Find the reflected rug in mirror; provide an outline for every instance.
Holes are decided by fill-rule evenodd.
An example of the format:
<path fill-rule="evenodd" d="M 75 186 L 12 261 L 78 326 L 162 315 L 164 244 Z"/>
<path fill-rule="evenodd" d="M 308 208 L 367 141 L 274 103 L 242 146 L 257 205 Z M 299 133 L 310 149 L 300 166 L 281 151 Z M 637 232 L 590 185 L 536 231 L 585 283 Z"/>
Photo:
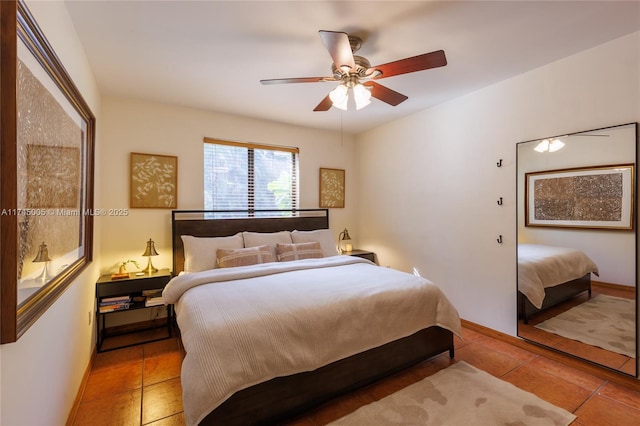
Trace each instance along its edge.
<path fill-rule="evenodd" d="M 573 414 L 513 385 L 461 361 L 456 363 L 437 373 L 381 399 L 360 408 L 352 413 L 333 422 L 332 426 L 345 425 L 454 425 L 568 425 L 577 417 Z"/>
<path fill-rule="evenodd" d="M 539 324 L 535 327 L 561 336 L 631 357 L 635 359 L 635 300 L 616 297 L 601 294 L 594 297 L 585 302 Z"/>

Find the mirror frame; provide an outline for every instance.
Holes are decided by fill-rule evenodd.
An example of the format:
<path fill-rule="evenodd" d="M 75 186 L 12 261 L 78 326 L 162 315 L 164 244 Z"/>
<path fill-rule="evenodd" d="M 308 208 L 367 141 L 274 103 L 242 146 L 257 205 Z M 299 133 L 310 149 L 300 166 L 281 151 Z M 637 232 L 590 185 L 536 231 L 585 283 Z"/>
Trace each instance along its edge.
<path fill-rule="evenodd" d="M 586 362 L 622 375 L 640 378 L 640 359 L 639 354 L 640 347 L 639 336 L 638 281 L 640 268 L 639 264 L 640 254 L 640 242 L 638 224 L 638 207 L 640 199 L 640 191 L 638 187 L 638 162 L 640 158 L 639 147 L 640 149 L 640 136 L 638 133 L 638 122 L 629 122 L 626 123 L 587 130 L 533 139 L 516 143 L 516 201 L 516 236 L 519 236 L 519 226 L 520 214 L 526 214 L 524 204 L 521 207 L 518 195 L 521 190 L 525 191 L 525 189 L 519 187 L 519 178 L 521 170 L 518 159 L 519 148 L 522 144 L 539 141 L 543 139 L 551 139 L 593 132 L 601 130 L 616 128 L 633 125 L 635 136 L 635 149 L 634 168 L 635 172 L 633 178 L 632 208 L 631 229 L 634 233 L 634 241 L 636 252 L 634 269 L 635 281 L 635 301 L 636 305 L 635 320 L 635 347 L 636 351 L 635 374 L 630 374 L 620 370 L 601 364 L 597 362 L 556 348 L 522 336 L 521 337 L 519 324 L 520 318 L 520 306 L 518 302 L 518 295 L 519 289 L 517 277 L 516 278 L 516 333 L 519 338 L 531 343 L 570 357 L 574 359 Z M 527 193 L 523 191 L 523 197 L 526 197 Z M 517 263 L 517 246 L 516 248 L 516 261 Z M 516 270 L 517 272 L 518 266 L 516 263 Z"/>
<path fill-rule="evenodd" d="M 0 157 L 1 171 L 0 200 L 3 213 L 0 218 L 0 244 L 2 250 L 0 292 L 1 299 L 0 326 L 1 344 L 15 342 L 57 299 L 81 272 L 91 263 L 93 256 L 93 216 L 95 117 L 28 9 L 23 0 L 0 1 L 0 62 L 2 66 L 0 73 Z M 80 207 L 78 223 L 82 231 L 78 247 L 82 250 L 75 260 L 64 266 L 58 274 L 22 303 L 18 304 L 19 246 L 18 217 L 21 211 L 18 207 L 18 69 L 18 41 L 23 42 L 39 64 L 80 118 L 86 134 L 80 150 L 84 167 L 80 173 L 80 181 L 85 184 L 79 189 Z"/>

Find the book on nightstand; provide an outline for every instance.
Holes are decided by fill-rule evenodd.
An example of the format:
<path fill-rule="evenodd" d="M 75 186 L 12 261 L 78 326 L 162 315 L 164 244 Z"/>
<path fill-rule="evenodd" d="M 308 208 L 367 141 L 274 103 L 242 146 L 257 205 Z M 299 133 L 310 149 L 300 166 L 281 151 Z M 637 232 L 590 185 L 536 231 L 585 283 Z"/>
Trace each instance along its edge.
<path fill-rule="evenodd" d="M 121 296 L 109 297 L 100 299 L 99 308 L 99 313 L 104 313 L 116 311 L 129 309 L 131 300 L 131 297 L 127 295 Z"/>
<path fill-rule="evenodd" d="M 131 296 L 129 295 L 125 295 L 121 296 L 107 297 L 100 299 L 100 304 L 102 305 L 117 304 L 117 303 L 130 302 L 131 300 Z"/>
<path fill-rule="evenodd" d="M 165 304 L 162 296 L 158 296 L 156 297 L 147 297 L 145 303 L 145 307 L 157 306 Z"/>
<path fill-rule="evenodd" d="M 163 305 L 164 303 L 162 296 L 162 289 L 154 289 L 150 290 L 143 290 L 142 295 L 146 297 L 145 303 L 145 307 L 149 307 L 154 306 Z"/>
<path fill-rule="evenodd" d="M 99 308 L 99 313 L 105 313 L 117 311 L 125 310 L 129 309 L 130 305 L 129 303 L 120 303 L 116 304 L 102 305 Z"/>
<path fill-rule="evenodd" d="M 110 275 L 112 280 L 120 279 L 129 278 L 129 273 L 114 273 Z"/>

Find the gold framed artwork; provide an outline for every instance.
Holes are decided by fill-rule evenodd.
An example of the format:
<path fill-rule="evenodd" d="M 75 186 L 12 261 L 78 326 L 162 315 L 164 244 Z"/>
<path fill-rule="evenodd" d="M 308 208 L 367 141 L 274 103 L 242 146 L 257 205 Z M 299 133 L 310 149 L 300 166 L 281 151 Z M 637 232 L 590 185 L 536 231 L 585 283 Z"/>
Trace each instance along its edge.
<path fill-rule="evenodd" d="M 27 178 L 26 184 L 27 192 L 27 204 L 29 208 L 60 208 L 79 209 L 80 198 L 81 167 L 83 160 L 80 147 L 55 146 L 32 144 L 26 144 L 26 150 L 27 158 L 26 162 Z M 70 140 L 81 140 L 81 138 L 70 138 Z"/>
<path fill-rule="evenodd" d="M 324 168 L 320 168 L 319 175 L 319 208 L 344 208 L 345 204 L 345 170 L 341 169 Z"/>
<path fill-rule="evenodd" d="M 0 226 L 2 230 L 0 268 L 1 297 L 0 310 L 0 343 L 16 342 L 93 260 L 93 214 L 95 116 L 30 12 L 24 0 L 0 2 L 0 20 L 3 24 L 0 74 L 1 114 L 0 141 L 1 148 L 0 167 L 2 184 Z"/>
<path fill-rule="evenodd" d="M 634 164 L 602 166 L 525 173 L 525 226 L 595 228 L 633 230 L 634 194 Z"/>
<path fill-rule="evenodd" d="M 165 155 L 137 153 L 133 152 L 130 155 L 130 208 L 160 208 L 173 209 L 177 208 L 177 185 L 178 157 Z"/>

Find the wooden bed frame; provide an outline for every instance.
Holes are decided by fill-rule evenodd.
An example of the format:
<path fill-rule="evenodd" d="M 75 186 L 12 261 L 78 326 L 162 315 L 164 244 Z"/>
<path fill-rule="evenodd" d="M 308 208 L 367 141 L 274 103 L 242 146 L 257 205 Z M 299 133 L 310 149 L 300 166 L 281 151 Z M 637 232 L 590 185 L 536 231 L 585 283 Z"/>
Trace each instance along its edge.
<path fill-rule="evenodd" d="M 528 299 L 525 295 L 518 291 L 518 304 L 519 318 L 523 320 L 524 324 L 528 324 L 528 321 L 531 315 L 541 312 L 573 298 L 586 291 L 587 291 L 590 298 L 592 292 L 591 287 L 591 274 L 588 273 L 582 277 L 553 287 L 545 287 L 545 297 L 542 305 L 540 309 L 535 307 Z"/>
<path fill-rule="evenodd" d="M 237 392 L 202 420 L 201 425 L 227 425 L 272 424 L 292 417 L 337 396 L 368 384 L 447 351 L 450 357 L 454 358 L 453 332 L 435 326 L 419 331 L 412 335 L 332 363 L 312 371 L 272 379 Z M 173 270 L 175 275 L 184 269 L 184 252 L 180 235 L 190 235 L 198 237 L 216 237 L 232 235 L 242 231 L 261 232 L 275 232 L 285 230 L 302 230 L 329 229 L 328 209 L 306 209 L 307 210 L 284 211 L 290 215 L 285 217 L 282 211 L 255 211 L 252 218 L 247 211 L 228 211 L 222 212 L 185 210 L 172 212 Z"/>
<path fill-rule="evenodd" d="M 173 270 L 174 276 L 184 269 L 184 248 L 181 235 L 191 235 L 195 237 L 220 237 L 234 235 L 242 231 L 259 232 L 275 232 L 285 230 L 295 230 L 306 231 L 329 228 L 329 222 L 328 209 L 304 209 L 292 211 L 284 210 L 261 210 L 252 212 L 244 210 L 209 211 L 197 210 L 172 210 L 172 237 L 173 259 Z"/>

